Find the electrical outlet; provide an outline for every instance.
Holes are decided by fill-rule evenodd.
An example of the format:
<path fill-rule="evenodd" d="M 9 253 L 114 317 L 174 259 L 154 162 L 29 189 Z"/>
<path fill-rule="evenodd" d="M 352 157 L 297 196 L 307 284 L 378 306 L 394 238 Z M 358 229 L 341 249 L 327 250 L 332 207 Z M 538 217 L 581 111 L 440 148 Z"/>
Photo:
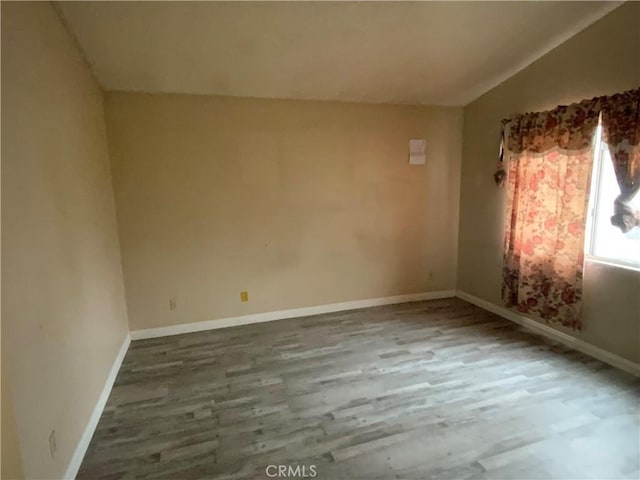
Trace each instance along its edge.
<path fill-rule="evenodd" d="M 52 458 L 54 457 L 57 449 L 57 444 L 55 430 L 52 430 L 52 431 L 49 437 L 49 441 L 50 453 Z"/>
<path fill-rule="evenodd" d="M 248 302 L 248 292 L 246 291 L 242 291 L 241 290 L 240 295 L 241 302 Z"/>
<path fill-rule="evenodd" d="M 170 298 L 169 303 L 169 307 L 172 311 L 177 309 L 177 302 L 175 298 Z"/>

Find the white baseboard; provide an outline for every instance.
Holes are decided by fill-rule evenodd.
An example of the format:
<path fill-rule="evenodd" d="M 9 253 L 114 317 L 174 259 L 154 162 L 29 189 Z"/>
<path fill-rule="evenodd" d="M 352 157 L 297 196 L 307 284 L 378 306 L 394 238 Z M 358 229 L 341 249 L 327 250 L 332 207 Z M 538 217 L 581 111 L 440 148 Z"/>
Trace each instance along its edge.
<path fill-rule="evenodd" d="M 71 480 L 75 479 L 93 435 L 106 404 L 123 360 L 125 356 L 131 341 L 131 335 L 127 334 L 119 351 L 113 363 L 105 384 L 79 442 L 70 461 L 64 476 L 64 480 Z"/>
<path fill-rule="evenodd" d="M 636 363 L 588 343 L 544 324 L 522 315 L 517 312 L 497 305 L 462 291 L 458 290 L 456 294 L 457 297 L 525 327 L 537 333 L 554 340 L 606 363 L 636 376 L 640 376 L 640 364 Z"/>
<path fill-rule="evenodd" d="M 352 301 L 330 304 L 245 315 L 169 326 L 131 331 L 131 339 L 133 340 L 153 338 L 235 326 L 322 314 L 378 306 L 417 301 L 455 297 L 455 290 L 446 290 L 393 296 Z"/>

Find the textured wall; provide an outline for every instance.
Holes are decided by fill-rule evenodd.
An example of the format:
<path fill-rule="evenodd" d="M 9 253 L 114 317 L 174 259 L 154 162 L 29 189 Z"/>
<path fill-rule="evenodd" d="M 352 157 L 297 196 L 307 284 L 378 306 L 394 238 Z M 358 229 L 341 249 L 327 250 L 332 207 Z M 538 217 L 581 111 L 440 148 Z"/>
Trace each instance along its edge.
<path fill-rule="evenodd" d="M 8 372 L 26 478 L 61 478 L 92 412 L 116 355 L 127 333 L 127 320 L 113 197 L 110 176 L 101 92 L 50 3 L 12 3 L 2 2 L 2 370 Z M 57 451 L 53 459 L 49 452 L 49 434 L 56 430 Z"/>
<path fill-rule="evenodd" d="M 133 330 L 253 313 L 400 294 L 455 288 L 459 170 L 463 109 L 247 99 L 181 95 L 109 94 L 106 98 L 106 114 L 130 322 Z M 408 166 L 408 139 L 426 138 L 429 157 L 425 166 Z M 249 303 L 240 303 L 239 291 L 249 290 Z M 177 299 L 178 309 L 169 310 L 169 298 Z"/>

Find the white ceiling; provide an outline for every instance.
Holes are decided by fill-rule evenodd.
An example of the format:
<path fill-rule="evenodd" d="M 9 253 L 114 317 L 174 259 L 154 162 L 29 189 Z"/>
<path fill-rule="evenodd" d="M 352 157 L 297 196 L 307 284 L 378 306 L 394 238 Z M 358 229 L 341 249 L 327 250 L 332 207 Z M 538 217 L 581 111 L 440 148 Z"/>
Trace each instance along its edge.
<path fill-rule="evenodd" d="M 256 97 L 445 105 L 464 105 L 490 89 L 617 6 L 618 2 L 300 2 L 63 2 L 57 4 L 65 21 L 84 51 L 101 85 L 107 90 L 209 94 Z"/>

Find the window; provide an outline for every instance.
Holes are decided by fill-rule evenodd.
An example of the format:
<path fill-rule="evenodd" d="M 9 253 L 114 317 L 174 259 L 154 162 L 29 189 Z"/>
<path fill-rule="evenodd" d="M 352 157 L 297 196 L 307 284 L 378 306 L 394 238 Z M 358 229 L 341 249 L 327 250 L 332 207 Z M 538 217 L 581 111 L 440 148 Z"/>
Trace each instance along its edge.
<path fill-rule="evenodd" d="M 600 125 L 596 132 L 591 191 L 589 203 L 589 214 L 587 224 L 585 251 L 588 258 L 634 268 L 640 268 L 640 227 L 634 227 L 624 235 L 619 228 L 611 225 L 610 218 L 613 213 L 614 201 L 620 192 L 608 146 L 602 140 Z M 632 209 L 636 212 L 640 212 L 640 194 L 636 194 L 631 203 Z"/>

